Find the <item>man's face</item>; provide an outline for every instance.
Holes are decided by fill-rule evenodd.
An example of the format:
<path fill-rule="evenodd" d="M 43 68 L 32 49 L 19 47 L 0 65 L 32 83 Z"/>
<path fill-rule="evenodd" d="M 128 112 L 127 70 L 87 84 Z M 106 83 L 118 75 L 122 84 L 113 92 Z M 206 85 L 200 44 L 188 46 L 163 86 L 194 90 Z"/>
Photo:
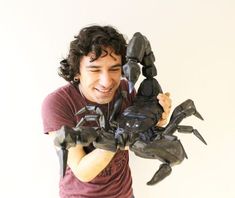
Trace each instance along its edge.
<path fill-rule="evenodd" d="M 111 49 L 107 48 L 107 54 L 103 53 L 96 61 L 91 62 L 92 53 L 90 53 L 86 56 L 82 57 L 80 64 L 80 74 L 77 75 L 80 81 L 79 87 L 82 93 L 88 100 L 101 104 L 106 104 L 112 100 L 118 87 L 120 83 L 121 77 L 121 56 L 114 53 Z"/>

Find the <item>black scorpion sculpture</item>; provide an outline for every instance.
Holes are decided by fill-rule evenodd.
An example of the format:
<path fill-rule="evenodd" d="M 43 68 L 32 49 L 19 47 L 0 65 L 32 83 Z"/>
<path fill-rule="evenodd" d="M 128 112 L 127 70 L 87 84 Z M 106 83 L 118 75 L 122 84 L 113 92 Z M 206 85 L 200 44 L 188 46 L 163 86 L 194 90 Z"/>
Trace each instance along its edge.
<path fill-rule="evenodd" d="M 197 130 L 190 126 L 179 125 L 182 120 L 187 117 L 193 115 L 203 120 L 201 115 L 197 111 L 193 101 L 189 99 L 177 106 L 174 110 L 166 127 L 157 127 L 156 125 L 164 111 L 158 101 L 157 96 L 162 90 L 158 82 L 154 77 L 158 74 L 154 63 L 155 59 L 149 41 L 141 33 L 137 32 L 129 42 L 127 48 L 127 62 L 123 67 L 124 74 L 129 82 L 129 91 L 132 92 L 141 72 L 139 64 L 142 64 L 142 74 L 146 77 L 141 84 L 134 100 L 133 105 L 124 110 L 122 114 L 116 118 L 115 115 L 121 104 L 125 94 L 120 93 L 117 101 L 114 106 L 114 110 L 109 120 L 105 118 L 102 111 L 97 106 L 87 106 L 81 109 L 77 114 L 82 114 L 88 112 L 94 113 L 86 116 L 79 122 L 75 128 L 64 126 L 57 132 L 54 143 L 59 148 L 58 152 L 60 161 L 61 175 L 64 176 L 67 164 L 68 149 L 78 144 L 86 146 L 92 143 L 95 147 L 113 151 L 119 149 L 123 149 L 127 146 L 139 157 L 151 159 L 157 159 L 163 162 L 160 166 L 158 170 L 147 184 L 152 185 L 158 183 L 170 174 L 172 165 L 181 163 L 187 156 L 182 144 L 178 138 L 173 135 L 176 131 L 184 133 L 192 133 L 197 137 L 205 144 L 206 142 Z M 85 127 L 83 124 L 90 121 L 97 121 L 97 127 Z"/>

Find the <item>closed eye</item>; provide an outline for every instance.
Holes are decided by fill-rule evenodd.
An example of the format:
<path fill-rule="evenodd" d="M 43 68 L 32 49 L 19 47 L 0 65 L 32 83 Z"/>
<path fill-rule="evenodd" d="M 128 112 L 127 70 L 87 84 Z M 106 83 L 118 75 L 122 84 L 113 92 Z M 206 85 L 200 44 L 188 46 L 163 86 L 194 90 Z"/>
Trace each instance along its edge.
<path fill-rule="evenodd" d="M 122 69 L 118 68 L 114 68 L 110 69 L 110 71 L 120 71 Z"/>
<path fill-rule="evenodd" d="M 88 70 L 91 72 L 99 72 L 101 71 L 96 69 L 94 70 Z"/>

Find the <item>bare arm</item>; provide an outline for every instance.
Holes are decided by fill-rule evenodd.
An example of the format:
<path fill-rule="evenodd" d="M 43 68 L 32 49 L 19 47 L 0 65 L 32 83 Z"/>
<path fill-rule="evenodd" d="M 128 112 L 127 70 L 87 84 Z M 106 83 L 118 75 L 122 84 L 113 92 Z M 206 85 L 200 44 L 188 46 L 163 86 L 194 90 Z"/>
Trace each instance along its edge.
<path fill-rule="evenodd" d="M 96 149 L 91 152 L 88 154 L 86 154 L 81 145 L 76 145 L 78 146 L 72 147 L 69 149 L 68 160 L 68 165 L 71 169 L 75 176 L 80 180 L 84 182 L 88 182 L 95 178 L 109 163 L 112 159 L 115 154 L 114 152 L 104 150 L 100 149 Z M 49 132 L 50 136 L 54 139 L 55 133 L 57 132 Z"/>

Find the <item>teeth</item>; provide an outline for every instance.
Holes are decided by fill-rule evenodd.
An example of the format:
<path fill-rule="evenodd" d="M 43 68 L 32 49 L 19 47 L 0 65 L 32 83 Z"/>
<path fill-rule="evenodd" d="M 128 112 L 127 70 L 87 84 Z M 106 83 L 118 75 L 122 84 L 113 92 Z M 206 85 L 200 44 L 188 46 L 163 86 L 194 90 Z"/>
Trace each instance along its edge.
<path fill-rule="evenodd" d="M 104 92 L 105 93 L 109 92 L 109 90 L 103 91 L 105 90 L 100 90 L 100 92 Z"/>
<path fill-rule="evenodd" d="M 107 93 L 112 92 L 112 89 L 107 90 L 103 90 L 95 89 L 98 91 L 103 93 Z"/>

